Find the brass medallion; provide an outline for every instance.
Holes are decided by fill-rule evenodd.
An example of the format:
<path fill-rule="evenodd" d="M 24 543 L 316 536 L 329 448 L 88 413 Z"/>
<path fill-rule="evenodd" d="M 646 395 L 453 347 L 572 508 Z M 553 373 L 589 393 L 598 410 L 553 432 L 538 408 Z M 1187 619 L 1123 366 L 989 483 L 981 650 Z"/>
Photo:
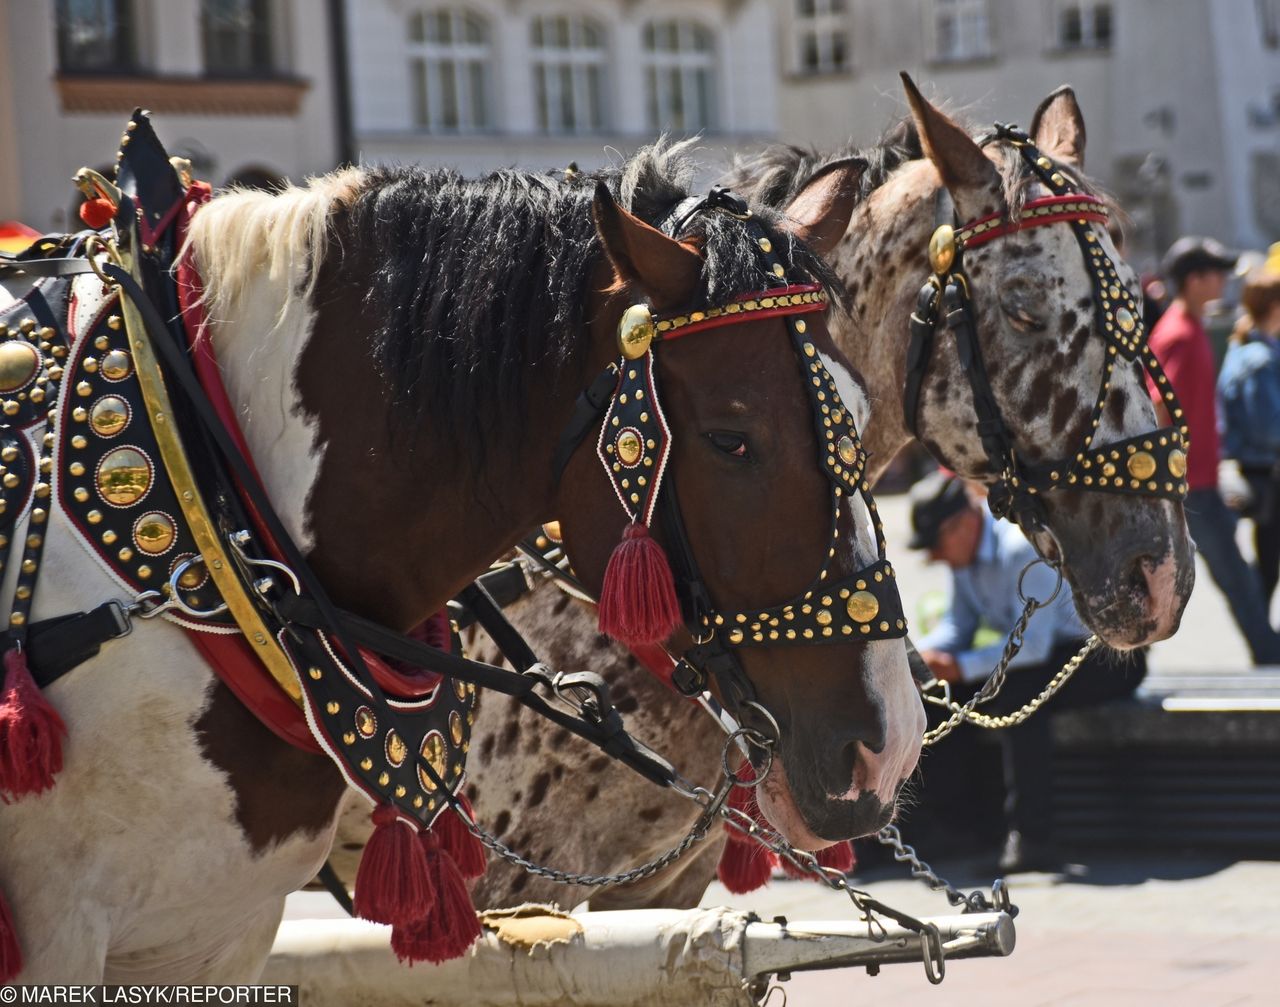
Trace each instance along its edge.
<path fill-rule="evenodd" d="M 128 353 L 123 350 L 116 349 L 109 352 L 103 357 L 100 366 L 101 374 L 110 381 L 121 381 L 128 377 L 132 371 L 132 363 Z"/>
<path fill-rule="evenodd" d="M 174 519 L 162 512 L 156 511 L 145 514 L 136 521 L 134 529 L 134 540 L 139 550 L 149 555 L 161 555 L 170 549 L 178 536 Z"/>
<path fill-rule="evenodd" d="M 0 343 L 0 393 L 6 394 L 15 392 L 27 386 L 37 375 L 41 367 L 42 360 L 39 351 L 31 344 L 14 340 Z"/>
<path fill-rule="evenodd" d="M 1186 475 L 1187 465 L 1185 452 L 1179 449 L 1173 449 L 1168 456 L 1168 467 L 1171 474 L 1177 479 L 1181 479 Z"/>
<path fill-rule="evenodd" d="M 849 617 L 858 623 L 863 624 L 871 622 L 879 612 L 879 603 L 876 597 L 868 591 L 860 590 L 851 595 L 847 603 L 847 610 Z"/>
<path fill-rule="evenodd" d="M 1116 310 L 1115 315 L 1116 322 L 1122 331 L 1127 333 L 1133 331 L 1136 326 L 1136 320 L 1134 315 L 1130 312 L 1128 308 L 1122 306 Z"/>
<path fill-rule="evenodd" d="M 619 459 L 624 465 L 633 466 L 638 463 L 642 454 L 642 444 L 638 435 L 633 430 L 624 430 L 618 437 L 616 446 Z"/>
<path fill-rule="evenodd" d="M 127 402 L 122 397 L 111 395 L 100 398 L 91 408 L 89 414 L 90 425 L 97 434 L 103 437 L 111 437 L 117 435 L 127 426 L 130 416 L 130 410 Z"/>
<path fill-rule="evenodd" d="M 368 706 L 360 706 L 355 713 L 354 718 L 356 729 L 363 738 L 372 738 L 377 733 L 377 721 L 376 716 Z"/>
<path fill-rule="evenodd" d="M 387 761 L 394 767 L 400 767 L 407 757 L 408 752 L 407 745 L 396 731 L 392 729 L 387 734 L 385 742 L 385 750 Z"/>
<path fill-rule="evenodd" d="M 643 357 L 648 350 L 656 331 L 652 314 L 646 304 L 636 304 L 626 309 L 620 319 L 618 329 L 618 344 L 622 356 L 629 360 L 635 360 Z"/>
<path fill-rule="evenodd" d="M 1128 457 L 1127 467 L 1131 476 L 1140 480 L 1147 480 L 1155 473 L 1157 466 L 1155 459 L 1149 452 L 1139 451 Z"/>
<path fill-rule="evenodd" d="M 131 505 L 142 499 L 151 488 L 152 474 L 150 462 L 140 450 L 132 447 L 120 447 L 109 452 L 99 464 L 96 476 L 97 489 L 101 497 L 110 504 L 123 507 Z"/>
<path fill-rule="evenodd" d="M 935 274 L 944 275 L 949 271 L 955 259 L 956 249 L 955 234 L 953 226 L 948 224 L 942 224 L 934 232 L 929 243 L 928 252 L 930 264 Z"/>
<path fill-rule="evenodd" d="M 421 755 L 430 765 L 440 779 L 444 779 L 447 768 L 446 760 L 447 750 L 446 744 L 442 736 L 436 732 L 430 732 L 423 740 L 421 751 Z M 421 786 L 425 791 L 432 792 L 437 789 L 437 784 L 427 774 L 423 768 L 418 766 L 418 775 Z"/>
<path fill-rule="evenodd" d="M 542 526 L 543 534 L 549 539 L 556 543 L 563 542 L 560 521 L 549 521 Z"/>
<path fill-rule="evenodd" d="M 191 553 L 185 553 L 175 558 L 170 569 L 171 579 L 180 568 L 182 572 L 177 576 L 177 585 L 184 590 L 195 590 L 204 584 L 208 576 L 204 563 L 199 557 Z"/>
<path fill-rule="evenodd" d="M 853 439 L 847 434 L 841 437 L 838 442 L 837 449 L 841 461 L 846 465 L 853 465 L 857 458 L 857 452 Z"/>
<path fill-rule="evenodd" d="M 455 710 L 450 712 L 449 719 L 450 736 L 455 746 L 461 746 L 464 740 L 464 727 L 461 715 Z"/>

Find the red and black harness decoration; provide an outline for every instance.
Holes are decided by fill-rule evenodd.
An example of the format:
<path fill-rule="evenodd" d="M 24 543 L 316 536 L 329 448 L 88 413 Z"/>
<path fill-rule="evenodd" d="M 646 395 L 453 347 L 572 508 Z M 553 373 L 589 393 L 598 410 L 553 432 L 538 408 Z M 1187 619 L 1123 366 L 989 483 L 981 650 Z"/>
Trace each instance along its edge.
<path fill-rule="evenodd" d="M 1177 500 L 1186 497 L 1186 452 L 1189 442 L 1188 428 L 1172 388 L 1146 338 L 1140 299 L 1124 284 L 1094 225 L 1105 225 L 1110 211 L 1102 199 L 1082 191 L 1070 175 L 1038 150 L 1024 131 L 999 123 L 991 140 L 1008 143 L 1018 151 L 1025 166 L 1051 194 L 1027 202 L 1013 220 L 1000 213 L 956 226 L 954 207 L 944 188 L 939 193 L 939 224 L 930 241 L 929 258 L 933 273 L 921 289 L 911 321 L 903 413 L 907 428 L 917 437 L 919 402 L 938 327 L 944 322 L 955 338 L 958 357 L 973 393 L 978 433 L 994 480 L 987 499 L 994 515 L 1011 518 L 1030 534 L 1047 527 L 1041 493 L 1068 488 Z M 1020 459 L 989 382 L 977 333 L 972 288 L 963 266 L 964 252 L 1019 230 L 1062 223 L 1072 228 L 1093 284 L 1096 325 L 1105 337 L 1107 355 L 1098 394 L 1081 447 L 1076 454 L 1031 465 Z M 1103 445 L 1094 442 L 1108 398 L 1115 364 L 1139 359 L 1153 379 L 1174 425 Z"/>

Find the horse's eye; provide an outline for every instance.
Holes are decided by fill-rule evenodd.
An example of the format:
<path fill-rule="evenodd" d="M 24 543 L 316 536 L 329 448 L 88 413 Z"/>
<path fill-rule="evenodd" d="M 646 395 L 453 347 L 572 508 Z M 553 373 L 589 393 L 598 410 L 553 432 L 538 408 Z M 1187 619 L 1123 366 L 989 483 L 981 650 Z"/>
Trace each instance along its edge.
<path fill-rule="evenodd" d="M 1019 287 L 1006 290 L 1001 300 L 1001 307 L 1013 326 L 1021 332 L 1028 333 L 1045 331 L 1046 321 L 1042 314 L 1043 306 L 1033 291 Z"/>
<path fill-rule="evenodd" d="M 747 443 L 742 435 L 729 432 L 713 431 L 707 434 L 710 441 L 718 450 L 735 458 L 744 459 L 748 457 Z"/>

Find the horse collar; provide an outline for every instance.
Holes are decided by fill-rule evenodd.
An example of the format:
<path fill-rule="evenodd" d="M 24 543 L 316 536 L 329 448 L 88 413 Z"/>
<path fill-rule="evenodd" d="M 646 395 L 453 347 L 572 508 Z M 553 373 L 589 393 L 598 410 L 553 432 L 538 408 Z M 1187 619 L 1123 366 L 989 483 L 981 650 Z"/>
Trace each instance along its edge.
<path fill-rule="evenodd" d="M 955 338 L 959 358 L 973 392 L 978 433 L 996 482 L 989 492 L 989 506 L 997 517 L 1009 516 L 1029 532 L 1043 530 L 1047 518 L 1038 494 L 1066 487 L 1176 500 L 1186 497 L 1186 450 L 1190 439 L 1181 407 L 1146 337 L 1140 302 L 1127 288 L 1091 225 L 1108 220 L 1106 203 L 1080 189 L 1016 127 L 997 125 L 995 137 L 1013 145 L 1050 195 L 1029 201 L 1013 219 L 998 213 L 957 225 L 954 206 L 944 187 L 939 194 L 939 220 L 928 249 L 932 274 L 920 291 L 911 321 L 903 413 L 908 430 L 917 437 L 919 401 L 936 329 L 943 318 Z M 1027 464 L 1019 458 L 989 383 L 977 334 L 971 286 L 962 264 L 964 251 L 1026 228 L 1068 223 L 1075 235 L 1091 277 L 1097 320 L 1107 342 L 1107 359 L 1087 431 L 1080 451 L 1045 463 Z M 1117 358 L 1131 361 L 1139 358 L 1153 378 L 1171 417 L 1179 424 L 1104 445 L 1094 444 Z"/>

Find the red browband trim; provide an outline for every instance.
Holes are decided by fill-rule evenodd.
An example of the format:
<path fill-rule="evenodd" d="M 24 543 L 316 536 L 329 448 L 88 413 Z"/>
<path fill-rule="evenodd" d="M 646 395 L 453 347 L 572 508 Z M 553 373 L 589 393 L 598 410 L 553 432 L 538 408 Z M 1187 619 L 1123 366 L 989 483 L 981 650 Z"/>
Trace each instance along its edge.
<path fill-rule="evenodd" d="M 826 292 L 819 283 L 785 286 L 738 296 L 723 305 L 656 320 L 657 339 L 666 341 L 720 326 L 781 316 L 824 311 L 828 303 Z"/>
<path fill-rule="evenodd" d="M 999 212 L 968 223 L 957 231 L 956 238 L 966 248 L 971 248 L 999 237 L 1025 229 L 1069 220 L 1090 221 L 1106 224 L 1109 218 L 1109 212 L 1104 201 L 1089 194 L 1065 194 L 1043 197 L 1025 204 L 1017 219 L 1009 221 Z"/>

